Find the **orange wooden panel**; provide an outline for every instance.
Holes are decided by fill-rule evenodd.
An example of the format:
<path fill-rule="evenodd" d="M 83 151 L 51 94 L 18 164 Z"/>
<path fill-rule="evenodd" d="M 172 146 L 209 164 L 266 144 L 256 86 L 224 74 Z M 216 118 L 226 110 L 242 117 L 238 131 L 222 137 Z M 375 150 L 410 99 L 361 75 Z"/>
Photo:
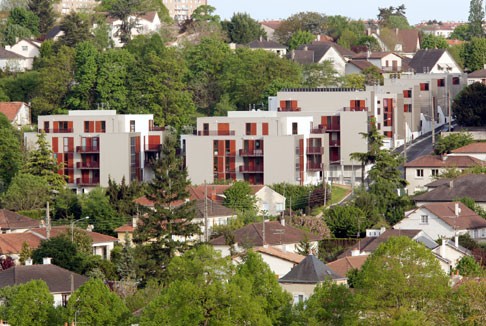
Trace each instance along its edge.
<path fill-rule="evenodd" d="M 292 109 L 296 109 L 297 107 L 297 100 L 292 100 L 291 103 L 291 107 Z"/>
<path fill-rule="evenodd" d="M 286 101 L 285 100 L 281 100 L 280 103 L 280 108 L 285 108 L 286 106 Z"/>
<path fill-rule="evenodd" d="M 52 150 L 54 153 L 58 153 L 59 151 L 59 147 L 58 145 L 59 141 L 58 137 L 53 137 L 52 140 Z"/>
<path fill-rule="evenodd" d="M 74 139 L 73 137 L 69 137 L 68 140 L 68 151 L 70 152 L 74 152 Z"/>
<path fill-rule="evenodd" d="M 218 123 L 218 135 L 229 135 L 229 123 Z"/>
<path fill-rule="evenodd" d="M 230 143 L 230 153 L 231 155 L 235 155 L 236 153 L 236 144 L 235 140 L 231 140 Z"/>
<path fill-rule="evenodd" d="M 68 121 L 67 125 L 68 123 L 68 130 L 71 132 L 73 132 L 73 121 Z"/>
<path fill-rule="evenodd" d="M 262 135 L 268 135 L 268 123 L 264 122 L 266 123 L 262 123 Z"/>
<path fill-rule="evenodd" d="M 250 135 L 255 135 L 257 134 L 257 130 L 256 130 L 257 128 L 256 123 L 251 123 L 251 130 Z"/>
<path fill-rule="evenodd" d="M 59 122 L 58 121 L 54 121 L 53 124 L 53 128 L 54 130 L 58 130 L 59 128 Z"/>
<path fill-rule="evenodd" d="M 101 132 L 101 121 L 95 121 L 95 131 L 97 132 Z"/>

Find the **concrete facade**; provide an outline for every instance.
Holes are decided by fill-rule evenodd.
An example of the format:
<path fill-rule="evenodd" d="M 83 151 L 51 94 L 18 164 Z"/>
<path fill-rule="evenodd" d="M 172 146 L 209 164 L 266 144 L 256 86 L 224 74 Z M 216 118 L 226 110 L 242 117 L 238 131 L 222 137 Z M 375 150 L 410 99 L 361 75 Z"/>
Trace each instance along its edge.
<path fill-rule="evenodd" d="M 170 15 L 174 20 L 179 21 L 183 21 L 191 17 L 194 10 L 198 7 L 202 5 L 208 5 L 208 0 L 162 0 L 163 3 L 168 10 Z"/>
<path fill-rule="evenodd" d="M 117 115 L 115 110 L 71 111 L 66 115 L 38 116 L 39 132 L 44 132 L 58 163 L 63 164 L 63 168 L 59 173 L 66 176 L 69 187 L 75 189 L 79 192 L 89 191 L 90 188 L 98 186 L 107 187 L 109 178 L 119 183 L 124 177 L 127 182 L 149 180 L 152 174 L 149 164 L 150 160 L 158 157 L 163 139 L 162 129 L 153 125 L 153 114 L 125 115 Z M 25 133 L 25 145 L 27 149 L 34 147 L 37 140 L 37 133 Z"/>

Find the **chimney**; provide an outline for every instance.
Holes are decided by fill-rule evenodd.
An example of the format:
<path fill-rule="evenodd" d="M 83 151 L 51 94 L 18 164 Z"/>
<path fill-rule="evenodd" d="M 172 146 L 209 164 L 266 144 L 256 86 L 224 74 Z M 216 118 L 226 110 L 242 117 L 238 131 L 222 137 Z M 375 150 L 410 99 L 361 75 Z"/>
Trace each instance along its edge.
<path fill-rule="evenodd" d="M 455 203 L 455 208 L 454 210 L 456 218 L 458 218 L 461 212 L 461 210 L 459 206 L 459 203 Z"/>
<path fill-rule="evenodd" d="M 50 257 L 44 257 L 43 260 L 43 264 L 46 265 L 52 264 L 51 263 L 52 258 Z"/>
<path fill-rule="evenodd" d="M 442 242 L 440 250 L 440 256 L 443 258 L 445 258 L 446 243 L 446 239 L 442 238 Z"/>
<path fill-rule="evenodd" d="M 452 190 L 453 186 L 453 180 L 450 180 L 449 183 L 449 188 L 451 188 Z"/>
<path fill-rule="evenodd" d="M 295 58 L 295 50 L 292 50 L 291 53 L 291 59 L 294 60 Z"/>
<path fill-rule="evenodd" d="M 380 235 L 384 233 L 386 230 L 386 228 L 385 227 L 381 227 L 380 230 Z"/>
<path fill-rule="evenodd" d="M 283 217 L 280 219 L 281 225 L 285 227 L 285 217 Z"/>
<path fill-rule="evenodd" d="M 263 36 L 260 36 L 259 39 L 260 42 L 263 42 Z"/>
<path fill-rule="evenodd" d="M 456 233 L 454 238 L 455 242 L 455 247 L 458 248 L 459 246 L 459 237 Z"/>
<path fill-rule="evenodd" d="M 304 47 L 304 51 L 308 51 L 308 47 L 306 44 Z"/>
<path fill-rule="evenodd" d="M 446 161 L 447 160 L 447 156 L 443 154 L 441 154 L 441 157 L 442 161 Z"/>
<path fill-rule="evenodd" d="M 29 257 L 29 258 L 25 260 L 25 266 L 31 266 L 33 264 L 33 260 Z"/>
<path fill-rule="evenodd" d="M 355 247 L 352 251 L 351 249 L 351 256 L 359 256 L 360 254 L 360 250 L 356 248 Z"/>

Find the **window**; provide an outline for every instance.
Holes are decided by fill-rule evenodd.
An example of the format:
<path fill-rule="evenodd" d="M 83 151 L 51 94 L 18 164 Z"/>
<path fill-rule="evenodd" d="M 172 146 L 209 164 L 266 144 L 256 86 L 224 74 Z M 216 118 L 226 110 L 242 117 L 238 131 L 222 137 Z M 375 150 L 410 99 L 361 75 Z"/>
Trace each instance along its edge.
<path fill-rule="evenodd" d="M 428 215 L 421 215 L 421 224 L 428 224 Z"/>
<path fill-rule="evenodd" d="M 404 98 L 411 98 L 412 96 L 412 90 L 404 90 L 403 92 Z"/>
<path fill-rule="evenodd" d="M 28 51 L 28 46 L 22 46 L 22 51 L 25 51 L 23 52 Z"/>
<path fill-rule="evenodd" d="M 303 302 L 304 300 L 304 295 L 300 294 L 298 295 L 294 295 L 294 304 L 298 304 Z"/>
<path fill-rule="evenodd" d="M 437 82 L 437 86 L 440 87 L 444 87 L 445 85 L 445 79 L 438 79 Z"/>
<path fill-rule="evenodd" d="M 256 135 L 256 123 L 246 123 L 245 128 L 246 135 Z"/>
<path fill-rule="evenodd" d="M 69 132 L 68 122 L 66 121 L 59 121 L 58 125 L 59 127 L 59 131 L 62 132 Z"/>
<path fill-rule="evenodd" d="M 130 132 L 135 132 L 135 120 L 130 120 Z"/>
<path fill-rule="evenodd" d="M 438 177 L 439 175 L 439 170 L 437 169 L 432 169 L 431 172 L 432 177 Z"/>
<path fill-rule="evenodd" d="M 453 77 L 452 80 L 452 84 L 455 85 L 459 85 L 460 83 L 460 78 L 458 77 Z"/>
<path fill-rule="evenodd" d="M 298 123 L 294 122 L 292 124 L 292 134 L 294 135 L 298 134 Z"/>
<path fill-rule="evenodd" d="M 424 176 L 424 170 L 422 169 L 417 169 L 416 172 L 416 177 L 421 178 Z"/>
<path fill-rule="evenodd" d="M 377 115 L 380 115 L 381 113 L 381 109 L 379 106 L 377 109 Z"/>
<path fill-rule="evenodd" d="M 420 90 L 423 91 L 428 91 L 429 89 L 429 84 L 427 83 L 420 83 Z"/>
<path fill-rule="evenodd" d="M 412 104 L 404 104 L 404 112 L 412 112 Z"/>

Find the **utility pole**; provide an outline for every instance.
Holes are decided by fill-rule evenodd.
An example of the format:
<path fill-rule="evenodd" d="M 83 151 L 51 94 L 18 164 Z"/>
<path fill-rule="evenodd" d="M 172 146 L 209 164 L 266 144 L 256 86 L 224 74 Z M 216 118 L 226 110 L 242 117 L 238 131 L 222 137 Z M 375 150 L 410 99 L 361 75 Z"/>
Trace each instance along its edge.
<path fill-rule="evenodd" d="M 204 217 L 204 228 L 205 242 L 208 242 L 209 238 L 208 229 L 208 203 L 207 190 L 207 186 L 206 179 L 204 183 L 205 187 L 205 198 Z"/>
<path fill-rule="evenodd" d="M 46 238 L 49 239 L 50 237 L 51 226 L 50 215 L 50 210 L 49 201 L 47 201 L 46 206 Z"/>
<path fill-rule="evenodd" d="M 431 118 L 432 136 L 432 144 L 434 147 L 435 143 L 435 117 L 434 102 L 434 98 L 431 93 L 430 95 L 431 107 L 432 114 L 431 112 Z"/>

